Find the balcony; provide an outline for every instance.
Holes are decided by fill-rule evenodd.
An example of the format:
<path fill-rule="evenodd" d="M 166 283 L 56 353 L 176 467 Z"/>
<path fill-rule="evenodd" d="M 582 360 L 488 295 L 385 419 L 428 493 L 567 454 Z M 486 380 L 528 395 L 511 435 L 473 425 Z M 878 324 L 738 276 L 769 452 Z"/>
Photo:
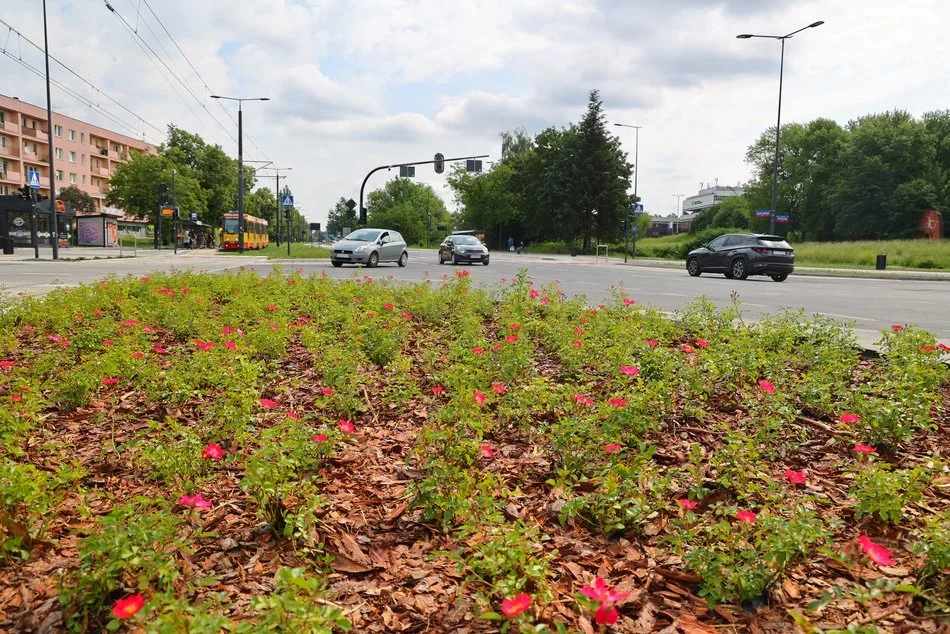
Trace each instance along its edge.
<path fill-rule="evenodd" d="M 17 134 L 21 131 L 19 125 L 12 121 L 7 120 L 0 122 L 0 129 L 13 134 Z"/>
<path fill-rule="evenodd" d="M 97 148 L 99 152 L 100 155 L 103 156 L 107 157 L 109 156 L 109 152 L 107 148 Z"/>
<path fill-rule="evenodd" d="M 10 157 L 15 158 L 19 158 L 19 155 L 16 150 L 16 147 L 4 147 L 0 146 L 0 156 Z"/>
<path fill-rule="evenodd" d="M 23 185 L 22 176 L 21 174 L 22 173 L 10 170 L 0 171 L 0 181 L 13 182 L 17 183 L 19 185 Z"/>
<path fill-rule="evenodd" d="M 99 168 L 94 168 L 93 172 L 101 176 L 111 177 L 111 172 L 108 168 L 104 167 L 97 167 Z"/>

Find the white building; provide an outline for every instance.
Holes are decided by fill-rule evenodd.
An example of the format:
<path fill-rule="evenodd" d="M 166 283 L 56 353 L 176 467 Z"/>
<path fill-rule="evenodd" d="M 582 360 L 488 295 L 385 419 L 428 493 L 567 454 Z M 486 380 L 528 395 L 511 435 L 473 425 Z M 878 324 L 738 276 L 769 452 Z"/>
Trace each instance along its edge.
<path fill-rule="evenodd" d="M 712 206 L 718 204 L 729 197 L 742 195 L 744 192 L 744 188 L 740 186 L 721 186 L 717 185 L 701 189 L 696 195 L 685 198 L 683 202 L 682 210 L 684 214 L 693 214 Z"/>

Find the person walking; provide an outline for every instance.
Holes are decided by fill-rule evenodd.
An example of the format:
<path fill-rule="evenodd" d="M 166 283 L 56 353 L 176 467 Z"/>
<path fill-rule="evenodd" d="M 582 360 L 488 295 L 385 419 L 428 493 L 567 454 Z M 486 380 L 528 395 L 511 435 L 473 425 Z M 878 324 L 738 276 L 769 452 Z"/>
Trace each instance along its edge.
<path fill-rule="evenodd" d="M 513 252 L 514 250 L 514 241 L 513 237 L 509 236 L 508 243 L 509 252 Z"/>

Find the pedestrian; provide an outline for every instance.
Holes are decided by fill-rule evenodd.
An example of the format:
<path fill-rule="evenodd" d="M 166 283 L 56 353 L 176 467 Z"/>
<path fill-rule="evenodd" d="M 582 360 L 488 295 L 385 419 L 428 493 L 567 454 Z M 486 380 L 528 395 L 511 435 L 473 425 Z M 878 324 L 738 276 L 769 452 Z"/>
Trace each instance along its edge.
<path fill-rule="evenodd" d="M 509 236 L 508 243 L 509 252 L 513 252 L 514 250 L 514 241 L 513 237 Z"/>
<path fill-rule="evenodd" d="M 522 254 L 524 251 L 524 243 L 522 240 L 519 244 L 518 251 L 519 254 Z"/>

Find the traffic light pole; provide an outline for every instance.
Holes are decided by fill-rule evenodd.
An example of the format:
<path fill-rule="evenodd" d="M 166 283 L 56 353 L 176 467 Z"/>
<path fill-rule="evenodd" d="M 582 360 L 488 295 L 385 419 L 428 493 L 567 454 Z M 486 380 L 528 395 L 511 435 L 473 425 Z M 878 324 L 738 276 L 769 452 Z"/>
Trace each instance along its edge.
<path fill-rule="evenodd" d="M 364 179 L 361 185 L 359 199 L 359 223 L 364 224 L 366 222 L 363 203 L 365 186 L 370 177 L 378 171 L 385 169 L 391 169 L 395 167 L 441 163 L 471 159 L 487 158 L 490 155 L 480 155 L 476 156 L 467 156 L 441 159 L 399 163 L 388 165 L 382 165 L 371 170 Z"/>
<path fill-rule="evenodd" d="M 43 0 L 44 48 L 45 53 L 46 75 L 47 109 L 49 164 L 50 196 L 50 233 L 52 241 L 52 255 L 54 260 L 58 259 L 58 216 L 56 210 L 56 196 L 54 160 L 53 134 L 54 130 L 52 120 L 50 84 L 49 61 L 46 9 L 46 0 Z"/>

